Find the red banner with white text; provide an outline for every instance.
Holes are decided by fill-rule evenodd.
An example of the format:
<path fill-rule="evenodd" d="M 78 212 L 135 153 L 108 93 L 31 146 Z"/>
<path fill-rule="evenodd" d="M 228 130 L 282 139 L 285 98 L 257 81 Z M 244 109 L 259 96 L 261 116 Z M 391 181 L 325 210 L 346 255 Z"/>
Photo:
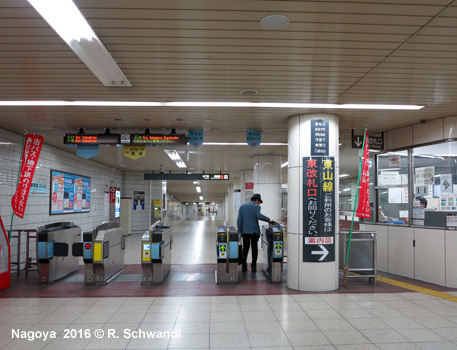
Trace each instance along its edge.
<path fill-rule="evenodd" d="M 369 146 L 368 137 L 368 133 L 369 132 L 365 131 L 365 142 L 363 150 L 362 161 L 362 172 L 361 174 L 359 191 L 358 206 L 356 213 L 357 218 L 358 217 L 366 218 L 371 219 L 370 202 L 370 189 L 369 166 L 369 151 L 368 153 Z"/>
<path fill-rule="evenodd" d="M 34 174 L 37 165 L 43 142 L 43 135 L 27 134 L 25 140 L 22 156 L 19 180 L 15 195 L 13 197 L 11 202 L 14 214 L 23 219 L 28 197 Z"/>

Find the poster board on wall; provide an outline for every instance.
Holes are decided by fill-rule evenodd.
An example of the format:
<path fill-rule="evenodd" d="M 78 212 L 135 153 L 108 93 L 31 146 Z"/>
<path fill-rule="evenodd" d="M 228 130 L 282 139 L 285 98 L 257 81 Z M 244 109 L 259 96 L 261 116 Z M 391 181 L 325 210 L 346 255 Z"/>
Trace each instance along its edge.
<path fill-rule="evenodd" d="M 50 189 L 50 215 L 90 212 L 91 192 L 91 178 L 80 175 L 63 172 L 55 170 L 51 170 Z"/>

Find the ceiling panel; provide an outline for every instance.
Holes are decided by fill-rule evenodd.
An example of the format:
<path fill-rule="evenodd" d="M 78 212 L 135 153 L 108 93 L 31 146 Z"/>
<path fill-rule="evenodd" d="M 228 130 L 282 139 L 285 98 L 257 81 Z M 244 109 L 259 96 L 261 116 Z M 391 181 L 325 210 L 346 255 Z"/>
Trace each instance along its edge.
<path fill-rule="evenodd" d="M 454 57 L 457 50 L 456 29 L 457 9 L 450 0 L 339 0 L 325 1 L 187 0 L 79 0 L 75 1 L 133 86 L 129 88 L 105 88 L 31 6 L 26 0 L 1 0 L 0 5 L 0 99 L 151 101 L 225 101 L 426 104 L 426 109 L 414 111 L 333 110 L 242 108 L 201 108 L 27 107 L 0 107 L 0 127 L 19 133 L 30 131 L 45 134 L 45 142 L 71 152 L 76 148 L 62 145 L 63 134 L 84 128 L 89 132 L 103 132 L 106 127 L 114 132 L 142 132 L 147 128 L 168 134 L 172 128 L 185 133 L 190 129 L 204 129 L 205 142 L 245 142 L 246 129 L 262 129 L 262 142 L 287 142 L 287 118 L 301 113 L 330 112 L 340 115 L 340 171 L 357 175 L 357 152 L 349 147 L 352 128 L 361 133 L 365 125 L 371 134 L 455 114 L 457 106 L 457 64 Z M 203 146 L 198 149 L 183 147 L 176 148 L 193 172 L 228 171 L 233 182 L 243 170 L 253 170 L 253 156 L 261 154 L 276 154 L 287 160 L 287 146 Z M 146 157 L 134 161 L 123 157 L 121 148 L 103 146 L 95 161 L 126 171 L 157 172 L 162 164 L 167 171 L 178 172 L 161 148 L 148 148 Z M 169 182 L 169 191 L 181 201 L 194 201 L 198 198 L 193 186 L 180 182 Z M 264 29 L 259 22 L 265 15 L 284 14 L 291 20 L 287 27 L 276 30 Z M 205 200 L 221 200 L 227 191 L 227 183 L 207 183 L 202 185 Z M 242 96 L 240 90 L 253 89 L 260 91 L 256 96 Z M 288 172 L 284 168 L 283 173 L 286 182 Z"/>

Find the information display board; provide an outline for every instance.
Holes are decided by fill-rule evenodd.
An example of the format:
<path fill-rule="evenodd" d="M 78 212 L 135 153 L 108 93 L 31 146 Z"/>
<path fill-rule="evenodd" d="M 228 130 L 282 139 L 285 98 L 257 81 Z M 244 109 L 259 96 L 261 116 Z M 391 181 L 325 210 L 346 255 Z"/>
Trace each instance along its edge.
<path fill-rule="evenodd" d="M 303 157 L 303 262 L 324 262 L 335 261 L 335 168 L 335 164 L 334 157 Z"/>
<path fill-rule="evenodd" d="M 61 171 L 51 170 L 50 205 L 50 215 L 60 214 L 90 212 L 91 178 L 79 175 L 62 172 Z"/>

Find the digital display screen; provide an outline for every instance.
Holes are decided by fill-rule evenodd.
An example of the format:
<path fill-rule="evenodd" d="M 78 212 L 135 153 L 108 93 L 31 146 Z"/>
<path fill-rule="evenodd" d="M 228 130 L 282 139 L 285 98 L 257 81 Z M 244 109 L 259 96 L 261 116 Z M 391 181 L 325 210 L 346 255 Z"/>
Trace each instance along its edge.
<path fill-rule="evenodd" d="M 114 134 L 108 134 L 90 135 L 86 135 L 66 134 L 64 137 L 64 144 L 74 145 L 83 144 L 116 144 L 120 143 L 120 135 Z"/>
<path fill-rule="evenodd" d="M 154 134 L 148 135 L 140 134 L 142 135 L 136 134 L 131 134 L 131 144 L 138 145 L 136 144 L 157 145 L 187 145 L 187 137 L 184 135 L 168 135 Z"/>

